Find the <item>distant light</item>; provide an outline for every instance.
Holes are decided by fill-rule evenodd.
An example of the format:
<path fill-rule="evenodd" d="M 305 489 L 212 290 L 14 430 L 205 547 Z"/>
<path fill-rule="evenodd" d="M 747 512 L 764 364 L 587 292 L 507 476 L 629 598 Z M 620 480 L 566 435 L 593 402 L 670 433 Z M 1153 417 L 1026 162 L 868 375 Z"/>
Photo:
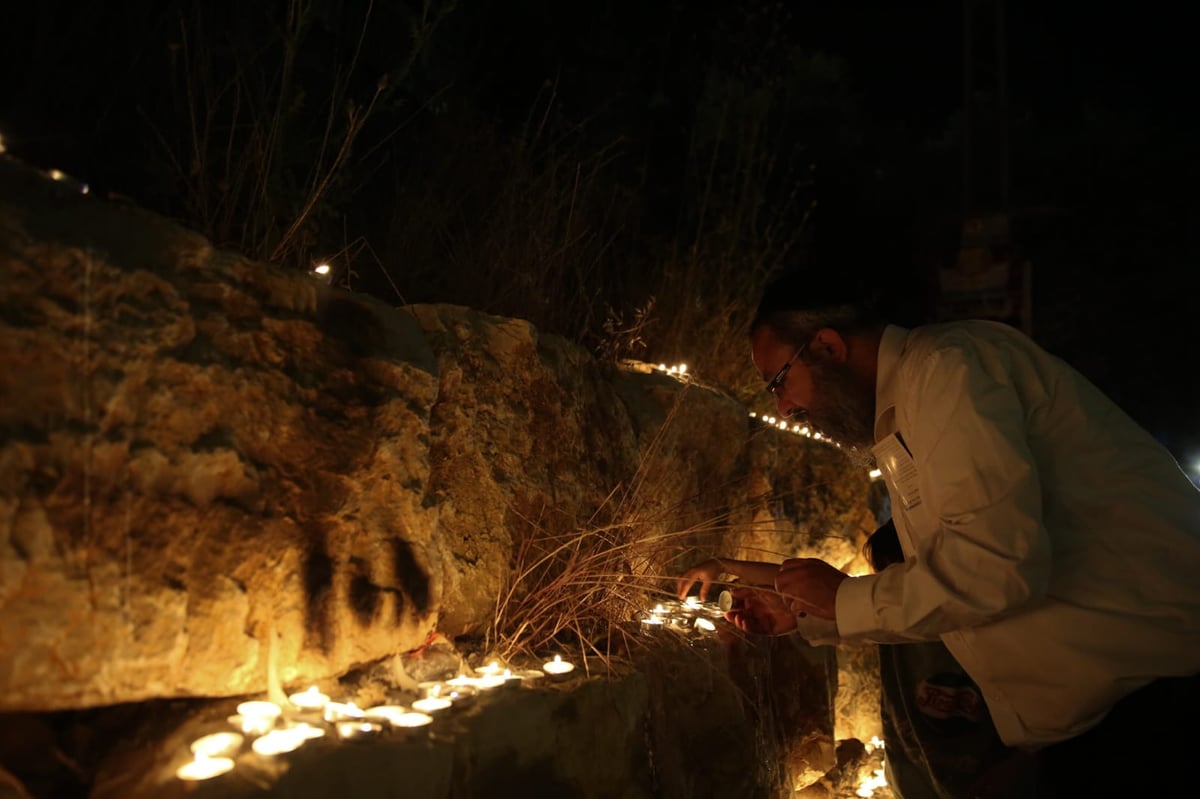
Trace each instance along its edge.
<path fill-rule="evenodd" d="M 869 474 L 869 478 L 873 480 L 878 479 L 882 477 L 882 473 L 880 469 L 876 468 L 870 470 Z"/>
<path fill-rule="evenodd" d="M 0 134 L 0 153 L 6 152 L 6 148 L 3 136 L 4 135 Z"/>
<path fill-rule="evenodd" d="M 47 173 L 53 180 L 58 181 L 63 181 L 66 177 L 65 173 L 57 169 L 52 169 Z"/>
<path fill-rule="evenodd" d="M 331 270 L 330 264 L 323 263 L 315 266 L 313 270 L 316 274 L 324 276 L 329 274 Z"/>
<path fill-rule="evenodd" d="M 678 373 L 682 374 L 686 373 L 687 369 L 688 368 L 686 364 L 680 364 L 678 368 Z"/>

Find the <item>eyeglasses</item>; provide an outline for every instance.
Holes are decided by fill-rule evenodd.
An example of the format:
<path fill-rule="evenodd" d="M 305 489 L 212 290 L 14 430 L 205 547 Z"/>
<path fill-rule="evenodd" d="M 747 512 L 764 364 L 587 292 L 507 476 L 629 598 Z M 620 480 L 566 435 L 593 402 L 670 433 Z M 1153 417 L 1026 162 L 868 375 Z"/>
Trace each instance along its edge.
<path fill-rule="evenodd" d="M 766 384 L 766 390 L 773 395 L 781 388 L 793 363 L 805 350 L 808 342 L 799 347 L 793 355 L 780 369 L 770 381 Z"/>

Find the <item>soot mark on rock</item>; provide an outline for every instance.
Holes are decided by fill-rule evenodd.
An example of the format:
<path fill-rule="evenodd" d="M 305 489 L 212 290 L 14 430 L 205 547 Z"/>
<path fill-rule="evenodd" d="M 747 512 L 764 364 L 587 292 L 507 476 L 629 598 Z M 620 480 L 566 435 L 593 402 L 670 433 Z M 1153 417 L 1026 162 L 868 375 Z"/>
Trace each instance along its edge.
<path fill-rule="evenodd" d="M 397 584 L 413 604 L 417 613 L 427 612 L 430 603 L 429 576 L 416 561 L 410 543 L 398 538 L 392 538 L 389 542 L 392 549 L 394 575 Z M 396 601 L 396 621 L 400 621 L 404 607 L 402 602 Z"/>
<path fill-rule="evenodd" d="M 373 583 L 366 572 L 369 565 L 363 561 L 356 559 L 351 563 L 354 571 L 350 581 L 348 593 L 348 601 L 351 609 L 361 624 L 368 625 L 374 620 L 382 600 L 382 589 Z"/>
<path fill-rule="evenodd" d="M 334 564 L 327 551 L 326 533 L 318 525 L 312 524 L 306 528 L 308 549 L 305 554 L 303 566 L 303 579 L 305 595 L 305 625 L 307 637 L 316 643 L 322 651 L 328 655 L 333 645 L 329 605 L 333 582 Z"/>

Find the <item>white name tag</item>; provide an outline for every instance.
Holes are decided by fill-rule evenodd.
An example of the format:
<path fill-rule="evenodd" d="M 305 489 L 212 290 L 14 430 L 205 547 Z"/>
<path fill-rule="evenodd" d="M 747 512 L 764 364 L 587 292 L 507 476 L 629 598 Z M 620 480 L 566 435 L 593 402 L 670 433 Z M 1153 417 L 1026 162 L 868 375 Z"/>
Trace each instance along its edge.
<path fill-rule="evenodd" d="M 896 432 L 873 447 L 876 464 L 883 474 L 889 486 L 898 494 L 904 510 L 910 510 L 920 505 L 921 501 L 917 469 L 910 453 Z"/>

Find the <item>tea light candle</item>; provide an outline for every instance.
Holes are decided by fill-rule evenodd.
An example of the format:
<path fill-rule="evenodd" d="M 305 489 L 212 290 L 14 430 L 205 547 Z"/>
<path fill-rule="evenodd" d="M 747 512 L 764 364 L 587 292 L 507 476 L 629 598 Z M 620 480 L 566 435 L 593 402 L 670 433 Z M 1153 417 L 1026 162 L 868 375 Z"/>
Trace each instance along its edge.
<path fill-rule="evenodd" d="M 449 708 L 453 703 L 450 698 L 439 696 L 427 696 L 427 697 L 415 700 L 412 704 L 412 709 L 419 712 L 428 714 Z"/>
<path fill-rule="evenodd" d="M 240 717 L 243 732 L 253 735 L 260 735 L 264 734 L 273 728 L 282 711 L 278 705 L 267 701 L 249 701 L 240 703 L 237 707 L 237 712 Z"/>
<path fill-rule="evenodd" d="M 695 610 L 702 608 L 702 601 L 695 595 L 687 596 L 684 602 L 685 605 L 688 609 Z"/>
<path fill-rule="evenodd" d="M 695 629 L 707 632 L 714 632 L 716 629 L 716 625 L 707 618 L 699 617 L 695 620 L 694 627 Z"/>
<path fill-rule="evenodd" d="M 308 740 L 308 735 L 296 728 L 287 729 L 273 729 L 253 742 L 252 749 L 258 754 L 265 756 L 271 756 L 296 750 Z"/>
<path fill-rule="evenodd" d="M 382 731 L 382 725 L 375 722 L 359 719 L 351 721 L 341 721 L 336 724 L 336 728 L 341 738 L 346 739 L 355 739 L 373 736 Z"/>
<path fill-rule="evenodd" d="M 306 740 L 310 740 L 323 737 L 327 734 L 323 727 L 312 725 L 305 722 L 300 722 L 284 728 L 296 735 L 301 737 Z"/>
<path fill-rule="evenodd" d="M 224 757 L 212 758 L 197 754 L 193 760 L 179 768 L 176 772 L 177 778 L 188 781 L 206 780 L 221 775 L 233 769 L 235 763 L 232 759 Z"/>
<path fill-rule="evenodd" d="M 652 614 L 652 615 L 641 620 L 642 629 L 646 631 L 661 629 L 664 625 L 664 621 L 660 616 Z"/>
<path fill-rule="evenodd" d="M 475 670 L 480 675 L 485 676 L 500 676 L 504 670 L 498 661 L 494 660 L 485 666 L 481 666 Z"/>
<path fill-rule="evenodd" d="M 243 735 L 233 732 L 218 732 L 198 738 L 190 744 L 190 749 L 196 757 L 216 758 L 225 756 L 235 751 L 240 747 L 244 740 Z"/>
<path fill-rule="evenodd" d="M 487 690 L 506 685 L 509 679 L 503 674 L 496 675 L 486 675 L 482 677 L 475 678 L 474 686 L 481 690 Z"/>
<path fill-rule="evenodd" d="M 389 721 L 394 727 L 409 728 L 413 728 L 425 726 L 431 723 L 433 719 L 432 716 L 426 713 L 412 711 L 392 717 Z"/>
<path fill-rule="evenodd" d="M 319 691 L 315 685 L 310 687 L 305 691 L 292 694 L 288 697 L 290 702 L 303 711 L 322 711 L 330 701 L 330 697 Z"/>
<path fill-rule="evenodd" d="M 364 715 L 364 711 L 352 702 L 346 703 L 332 702 L 328 702 L 325 707 L 324 712 L 324 719 L 329 722 L 334 722 L 357 719 L 361 719 Z"/>
<path fill-rule="evenodd" d="M 394 727 L 405 728 L 424 726 L 432 722 L 432 716 L 422 712 L 407 711 L 402 706 L 394 705 L 371 707 L 367 712 L 367 717 L 382 719 Z"/>
<path fill-rule="evenodd" d="M 563 660 L 561 656 L 556 654 L 552 660 L 543 664 L 543 672 L 553 679 L 558 680 L 566 679 L 575 669 L 574 664 Z"/>

